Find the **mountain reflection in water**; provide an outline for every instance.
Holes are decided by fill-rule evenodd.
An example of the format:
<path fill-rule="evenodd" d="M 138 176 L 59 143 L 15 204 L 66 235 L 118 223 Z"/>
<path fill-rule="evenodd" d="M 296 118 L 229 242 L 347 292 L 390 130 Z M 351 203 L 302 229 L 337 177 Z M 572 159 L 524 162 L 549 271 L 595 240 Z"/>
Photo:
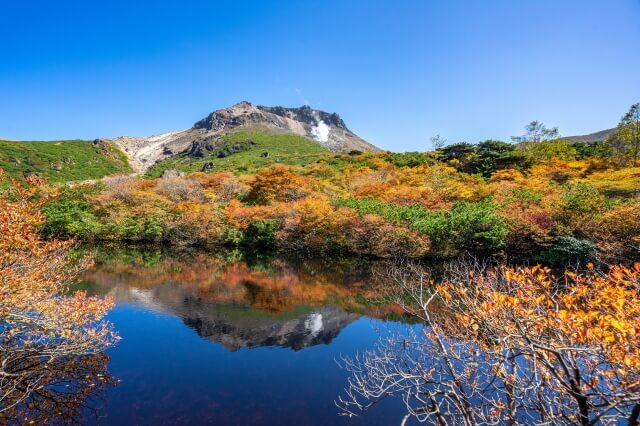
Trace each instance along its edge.
<path fill-rule="evenodd" d="M 147 259 L 133 255 L 100 259 L 96 267 L 83 276 L 86 285 L 95 292 L 114 297 L 117 303 L 131 303 L 156 311 L 178 316 L 201 336 L 221 344 L 233 351 L 244 347 L 269 346 L 287 347 L 296 350 L 319 344 L 328 344 L 346 326 L 358 318 L 365 307 L 357 304 L 354 298 L 363 294 L 366 287 L 369 299 L 376 296 L 370 274 L 372 265 L 361 261 L 344 261 L 332 266 L 320 260 L 292 261 L 281 259 L 266 258 L 252 264 L 247 261 L 195 252 L 187 252 L 175 257 L 169 255 Z"/>
<path fill-rule="evenodd" d="M 199 295 L 190 292 L 172 282 L 166 282 L 149 289 L 139 289 L 134 287 L 118 288 L 115 294 L 118 301 L 133 302 L 151 309 L 179 316 L 187 326 L 194 328 L 200 336 L 224 345 L 227 349 L 234 351 L 244 347 L 269 346 L 281 346 L 297 350 L 318 344 L 328 344 L 347 325 L 360 316 L 331 305 L 314 307 L 298 306 L 289 311 L 281 313 L 263 312 L 248 305 L 238 304 L 219 304 L 208 300 Z"/>
<path fill-rule="evenodd" d="M 390 400 L 373 414 L 351 419 L 338 416 L 334 401 L 346 384 L 347 375 L 334 361 L 342 355 L 353 355 L 369 348 L 376 342 L 382 329 L 390 327 L 403 328 L 402 324 L 383 320 L 391 315 L 398 316 L 397 308 L 383 300 L 372 271 L 385 265 L 354 259 L 292 259 L 242 255 L 236 252 L 212 254 L 195 251 L 165 252 L 156 248 L 132 249 L 90 249 L 96 257 L 95 267 L 84 274 L 80 287 L 92 294 L 108 295 L 116 299 L 116 307 L 109 316 L 123 340 L 108 352 L 110 373 L 121 382 L 109 391 L 97 421 L 88 417 L 89 423 L 108 424 L 394 424 L 402 417 L 402 405 Z"/>

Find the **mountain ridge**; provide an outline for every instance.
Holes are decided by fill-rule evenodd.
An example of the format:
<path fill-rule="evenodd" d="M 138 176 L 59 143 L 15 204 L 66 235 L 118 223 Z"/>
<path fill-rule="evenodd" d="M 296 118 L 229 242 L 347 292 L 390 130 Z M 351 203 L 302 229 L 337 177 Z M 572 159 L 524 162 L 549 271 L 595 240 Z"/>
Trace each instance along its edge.
<path fill-rule="evenodd" d="M 587 134 L 562 137 L 559 139 L 566 140 L 572 142 L 591 143 L 596 142 L 600 142 L 605 140 L 616 131 L 616 128 L 611 128 Z"/>
<path fill-rule="evenodd" d="M 195 122 L 191 128 L 151 136 L 135 137 L 123 136 L 109 139 L 126 153 L 132 166 L 138 172 L 144 172 L 157 163 L 190 150 L 194 144 L 209 144 L 213 146 L 220 142 L 220 136 L 240 129 L 253 128 L 261 128 L 267 131 L 289 133 L 305 137 L 334 152 L 367 151 L 380 151 L 380 149 L 361 138 L 349 129 L 337 113 L 331 113 L 314 109 L 306 105 L 296 108 L 273 106 L 254 105 L 247 101 L 243 101 L 229 107 L 220 109 Z"/>

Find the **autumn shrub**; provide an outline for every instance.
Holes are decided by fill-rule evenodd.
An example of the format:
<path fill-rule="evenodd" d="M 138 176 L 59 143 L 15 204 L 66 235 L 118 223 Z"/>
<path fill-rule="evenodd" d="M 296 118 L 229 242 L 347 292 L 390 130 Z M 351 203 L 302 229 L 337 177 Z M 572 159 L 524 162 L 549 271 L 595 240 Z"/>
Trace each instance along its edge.
<path fill-rule="evenodd" d="M 132 190 L 142 183 L 142 181 L 132 176 L 122 175 L 111 176 L 105 177 L 102 181 L 113 198 L 125 202 L 131 201 L 130 195 Z"/>
<path fill-rule="evenodd" d="M 503 169 L 499 170 L 492 174 L 491 178 L 489 180 L 491 183 L 508 181 L 515 182 L 522 182 L 525 178 L 522 172 L 518 170 L 512 169 Z"/>
<path fill-rule="evenodd" d="M 426 256 L 430 248 L 430 242 L 428 236 L 410 230 L 406 227 L 386 221 L 382 217 L 371 214 L 367 214 L 356 220 L 348 229 L 348 237 L 353 251 L 359 254 L 370 255 L 383 258 L 402 257 L 417 258 Z"/>
<path fill-rule="evenodd" d="M 207 246 L 215 246 L 223 243 L 226 229 L 222 213 L 213 206 L 208 203 L 186 202 L 176 205 L 163 220 L 161 225 L 162 233 L 162 239 L 167 240 L 175 244 Z"/>
<path fill-rule="evenodd" d="M 88 397 L 107 380 L 105 356 L 100 353 L 118 340 L 110 325 L 102 319 L 114 304 L 112 300 L 89 296 L 84 292 L 69 292 L 69 285 L 81 270 L 89 265 L 88 260 L 73 261 L 68 252 L 74 245 L 74 241 L 42 240 L 39 230 L 46 218 L 40 209 L 53 195 L 42 196 L 38 189 L 44 184 L 39 178 L 29 177 L 24 185 L 15 181 L 10 182 L 11 191 L 0 193 L 0 423 L 18 419 L 31 423 L 37 423 L 26 413 L 35 408 L 48 414 L 41 422 L 63 423 L 64 416 L 78 411 Z M 0 169 L 0 181 L 4 175 Z M 66 388 L 59 383 L 67 384 Z"/>
<path fill-rule="evenodd" d="M 185 177 L 178 176 L 174 177 L 164 177 L 158 180 L 154 189 L 156 193 L 160 194 L 175 203 L 190 201 L 196 201 L 205 202 L 206 200 L 202 186 L 198 181 Z"/>
<path fill-rule="evenodd" d="M 496 199 L 499 205 L 498 214 L 503 217 L 509 229 L 506 241 L 505 250 L 511 261 L 527 262 L 551 246 L 554 236 L 555 221 L 552 215 L 552 211 L 547 204 L 544 195 L 538 190 L 524 186 L 517 186 L 507 190 L 510 186 L 504 183 L 500 193 L 496 194 Z"/>
<path fill-rule="evenodd" d="M 533 408 L 541 415 L 547 417 L 553 414 L 584 424 L 598 424 L 598 419 L 619 420 L 623 418 L 631 420 L 640 418 L 640 340 L 637 335 L 640 330 L 640 263 L 632 267 L 613 266 L 603 271 L 597 271 L 590 265 L 581 275 L 568 271 L 556 278 L 547 267 L 515 268 L 503 267 L 486 271 L 458 269 L 450 281 L 436 285 L 436 289 L 455 317 L 455 322 L 441 323 L 448 336 L 477 343 L 484 352 L 482 356 L 496 372 L 504 368 L 496 377 L 503 383 L 505 391 L 517 396 L 508 411 L 506 405 L 497 412 L 512 417 L 518 406 L 523 413 Z M 526 392 L 527 384 L 534 384 L 537 392 Z"/>
<path fill-rule="evenodd" d="M 353 194 L 360 198 L 375 198 L 392 204 L 409 206 L 419 204 L 424 204 L 427 206 L 441 205 L 444 201 L 441 197 L 424 188 L 405 185 L 397 183 L 377 183 L 367 185 L 362 187 Z"/>
<path fill-rule="evenodd" d="M 205 195 L 210 194 L 217 201 L 227 202 L 234 198 L 243 198 L 248 192 L 249 187 L 236 176 L 228 172 L 224 172 L 212 174 L 202 173 L 198 172 L 188 176 L 192 179 L 197 181 L 204 189 Z"/>
<path fill-rule="evenodd" d="M 568 161 L 552 160 L 533 165 L 529 173 L 539 179 L 552 182 L 558 184 L 564 184 L 581 177 L 581 171 L 571 167 Z"/>
<path fill-rule="evenodd" d="M 326 161 L 322 160 L 318 162 L 307 166 L 306 166 L 304 170 L 304 174 L 308 176 L 312 176 L 320 179 L 329 180 L 336 177 L 337 173 L 332 167 L 328 165 Z"/>
<path fill-rule="evenodd" d="M 606 211 L 601 215 L 582 224 L 581 229 L 589 239 L 595 242 L 599 254 L 606 262 L 623 262 L 629 259 L 638 259 L 640 254 L 640 202 L 636 200 L 629 202 L 620 204 Z"/>
<path fill-rule="evenodd" d="M 275 220 L 281 223 L 287 216 L 291 215 L 291 203 L 274 203 L 270 205 L 248 205 L 244 204 L 238 200 L 232 199 L 221 211 L 228 226 L 244 231 L 249 227 L 252 222 L 256 221 L 271 220 Z"/>
<path fill-rule="evenodd" d="M 308 182 L 304 177 L 292 172 L 290 167 L 278 164 L 258 171 L 247 195 L 247 200 L 254 203 L 261 204 L 266 204 L 276 201 L 293 201 L 301 198 L 309 192 L 308 187 Z"/>
<path fill-rule="evenodd" d="M 286 216 L 283 223 L 282 229 L 277 232 L 277 242 L 280 247 L 289 250 L 313 251 L 317 252 L 338 251 L 349 251 L 349 242 L 347 236 L 348 226 L 357 217 L 357 213 L 351 209 L 343 207 L 336 208 L 329 202 L 328 198 L 319 196 L 302 200 L 292 205 L 291 214 Z"/>

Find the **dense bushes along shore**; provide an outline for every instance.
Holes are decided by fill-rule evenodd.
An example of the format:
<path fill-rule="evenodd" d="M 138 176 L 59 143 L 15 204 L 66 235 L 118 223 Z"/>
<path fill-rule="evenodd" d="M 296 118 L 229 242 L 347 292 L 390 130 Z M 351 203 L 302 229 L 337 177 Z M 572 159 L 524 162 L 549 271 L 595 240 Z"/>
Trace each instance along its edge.
<path fill-rule="evenodd" d="M 229 172 L 209 174 L 194 173 L 184 177 L 169 177 L 151 180 L 125 176 L 110 177 L 97 184 L 63 188 L 57 198 L 42 208 L 48 219 L 42 230 L 47 237 L 76 237 L 88 241 L 150 241 L 203 246 L 244 245 L 313 252 L 341 252 L 382 257 L 402 256 L 448 258 L 467 252 L 481 255 L 502 254 L 515 261 L 538 261 L 553 264 L 577 263 L 596 257 L 608 262 L 624 261 L 637 255 L 640 238 L 640 168 L 622 166 L 603 157 L 580 155 L 565 142 L 559 141 L 560 147 L 550 147 L 551 157 L 525 155 L 513 145 L 491 141 L 459 150 L 449 147 L 430 153 L 337 155 L 303 167 L 274 165 L 251 174 L 235 175 Z"/>

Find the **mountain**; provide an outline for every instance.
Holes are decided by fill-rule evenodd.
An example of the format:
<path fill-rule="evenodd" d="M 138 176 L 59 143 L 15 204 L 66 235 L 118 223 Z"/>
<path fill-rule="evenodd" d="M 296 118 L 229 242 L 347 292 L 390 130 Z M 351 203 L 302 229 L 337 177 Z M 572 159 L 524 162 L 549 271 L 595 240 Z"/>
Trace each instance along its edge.
<path fill-rule="evenodd" d="M 242 131 L 246 134 L 266 133 L 274 135 L 290 135 L 303 138 L 328 151 L 336 152 L 365 151 L 379 151 L 378 148 L 367 142 L 348 129 L 343 120 L 335 113 L 329 113 L 304 106 L 297 108 L 255 106 L 248 102 L 244 101 L 230 107 L 215 111 L 197 122 L 189 129 L 147 137 L 119 137 L 111 140 L 128 155 L 131 164 L 138 172 L 144 172 L 156 164 L 176 156 L 204 158 L 211 155 L 218 156 L 226 149 L 227 154 L 259 148 L 253 139 L 247 138 L 243 141 L 235 141 L 229 146 L 229 139 L 223 136 Z"/>
<path fill-rule="evenodd" d="M 580 135 L 565 137 L 560 138 L 571 142 L 577 142 L 588 143 L 604 141 L 606 139 L 616 131 L 616 127 L 611 129 L 608 129 L 600 131 L 585 135 Z"/>

